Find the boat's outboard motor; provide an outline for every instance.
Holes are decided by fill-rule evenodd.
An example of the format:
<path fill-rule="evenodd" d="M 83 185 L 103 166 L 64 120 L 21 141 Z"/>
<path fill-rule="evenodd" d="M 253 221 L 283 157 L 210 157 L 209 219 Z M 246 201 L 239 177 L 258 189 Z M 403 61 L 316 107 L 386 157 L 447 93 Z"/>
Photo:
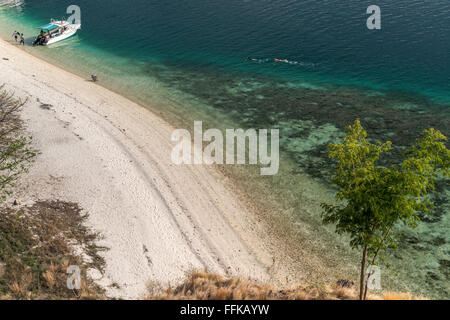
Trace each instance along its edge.
<path fill-rule="evenodd" d="M 44 45 L 46 41 L 45 36 L 39 35 L 33 43 L 33 46 L 40 45 Z"/>
<path fill-rule="evenodd" d="M 34 40 L 33 45 L 34 46 L 39 45 L 40 39 L 41 36 L 39 36 Z"/>

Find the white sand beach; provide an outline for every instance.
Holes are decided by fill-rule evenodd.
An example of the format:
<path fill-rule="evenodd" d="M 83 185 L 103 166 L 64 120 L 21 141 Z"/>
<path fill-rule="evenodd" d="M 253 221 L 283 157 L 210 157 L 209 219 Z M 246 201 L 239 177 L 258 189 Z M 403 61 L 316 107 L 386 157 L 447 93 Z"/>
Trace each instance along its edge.
<path fill-rule="evenodd" d="M 212 167 L 202 166 L 179 166 L 172 164 L 170 157 L 173 145 L 170 138 L 174 128 L 147 109 L 88 80 L 65 71 L 27 53 L 10 43 L 0 40 L 0 84 L 20 98 L 29 100 L 22 112 L 28 134 L 33 136 L 35 146 L 40 152 L 29 173 L 24 178 L 16 196 L 24 206 L 36 201 L 56 199 L 78 203 L 89 216 L 88 225 L 103 235 L 100 245 L 110 248 L 103 255 L 107 263 L 104 276 L 92 273 L 96 281 L 106 288 L 109 296 L 128 299 L 143 297 L 148 281 L 173 284 L 183 279 L 186 272 L 196 269 L 266 281 L 273 280 L 270 273 L 274 252 L 280 249 L 265 237 L 264 227 L 259 224 L 252 212 L 241 204 L 232 190 L 232 184 Z M 276 279 L 285 277 L 284 267 L 278 266 Z"/>

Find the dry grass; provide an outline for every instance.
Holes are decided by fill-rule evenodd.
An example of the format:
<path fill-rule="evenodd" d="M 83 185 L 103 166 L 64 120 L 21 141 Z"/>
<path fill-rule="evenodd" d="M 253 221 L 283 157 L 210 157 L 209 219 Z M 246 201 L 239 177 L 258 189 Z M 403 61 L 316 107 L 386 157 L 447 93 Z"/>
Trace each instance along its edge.
<path fill-rule="evenodd" d="M 89 299 L 104 298 L 103 290 L 87 278 L 86 272 L 91 267 L 102 271 L 104 262 L 97 252 L 103 249 L 95 245 L 97 234 L 91 233 L 83 224 L 85 218 L 76 204 L 61 202 L 40 202 L 30 207 L 24 208 L 18 211 L 10 208 L 0 209 L 0 299 Z M 74 264 L 81 268 L 81 290 L 71 290 L 67 288 L 67 267 Z M 75 250 L 74 245 L 83 250 L 88 259 L 83 259 L 79 250 Z"/>
<path fill-rule="evenodd" d="M 236 278 L 226 278 L 219 275 L 205 272 L 194 272 L 190 274 L 185 282 L 176 288 L 171 287 L 164 289 L 153 284 L 149 286 L 149 295 L 146 299 L 157 300 L 175 300 L 179 299 L 198 300 L 302 300 L 323 299 L 333 293 L 326 288 L 314 287 L 307 287 L 284 290 L 275 290 L 272 286 L 262 284 L 249 280 L 244 280 Z"/>
<path fill-rule="evenodd" d="M 409 292 L 404 293 L 394 292 L 384 292 L 382 296 L 383 300 L 428 300 L 424 297 L 422 297 L 420 296 L 418 297 Z"/>
<path fill-rule="evenodd" d="M 262 284 L 249 280 L 244 280 L 236 278 L 226 278 L 219 275 L 205 272 L 192 272 L 184 283 L 174 288 L 171 287 L 165 288 L 151 282 L 148 286 L 149 293 L 146 299 L 151 300 L 354 300 L 358 299 L 358 291 L 355 286 L 349 287 L 344 287 L 337 284 L 332 287 L 306 286 L 283 290 L 278 290 L 269 285 Z M 409 293 L 387 293 L 382 296 L 368 293 L 368 300 L 379 300 L 383 299 L 390 300 L 394 297 L 405 300 L 418 299 Z"/>

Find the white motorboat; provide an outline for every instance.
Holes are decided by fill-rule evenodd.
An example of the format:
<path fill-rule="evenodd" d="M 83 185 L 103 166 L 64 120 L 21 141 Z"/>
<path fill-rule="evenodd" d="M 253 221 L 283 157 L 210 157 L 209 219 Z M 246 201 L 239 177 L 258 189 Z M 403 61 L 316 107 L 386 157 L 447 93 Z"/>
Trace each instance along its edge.
<path fill-rule="evenodd" d="M 62 20 L 57 21 L 57 20 L 52 19 L 50 23 L 44 26 L 40 27 L 41 31 L 39 35 L 34 42 L 33 45 L 49 45 L 69 38 L 75 35 L 77 31 L 81 28 L 81 24 L 72 24 L 66 21 Z"/>

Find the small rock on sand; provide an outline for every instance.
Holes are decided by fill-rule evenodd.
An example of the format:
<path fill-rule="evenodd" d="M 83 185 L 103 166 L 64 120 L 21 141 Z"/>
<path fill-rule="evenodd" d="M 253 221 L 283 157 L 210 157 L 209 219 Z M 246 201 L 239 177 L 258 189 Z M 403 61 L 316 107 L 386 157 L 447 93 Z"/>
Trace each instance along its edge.
<path fill-rule="evenodd" d="M 341 279 L 337 281 L 337 286 L 344 288 L 350 288 L 355 286 L 355 282 L 351 280 Z"/>

